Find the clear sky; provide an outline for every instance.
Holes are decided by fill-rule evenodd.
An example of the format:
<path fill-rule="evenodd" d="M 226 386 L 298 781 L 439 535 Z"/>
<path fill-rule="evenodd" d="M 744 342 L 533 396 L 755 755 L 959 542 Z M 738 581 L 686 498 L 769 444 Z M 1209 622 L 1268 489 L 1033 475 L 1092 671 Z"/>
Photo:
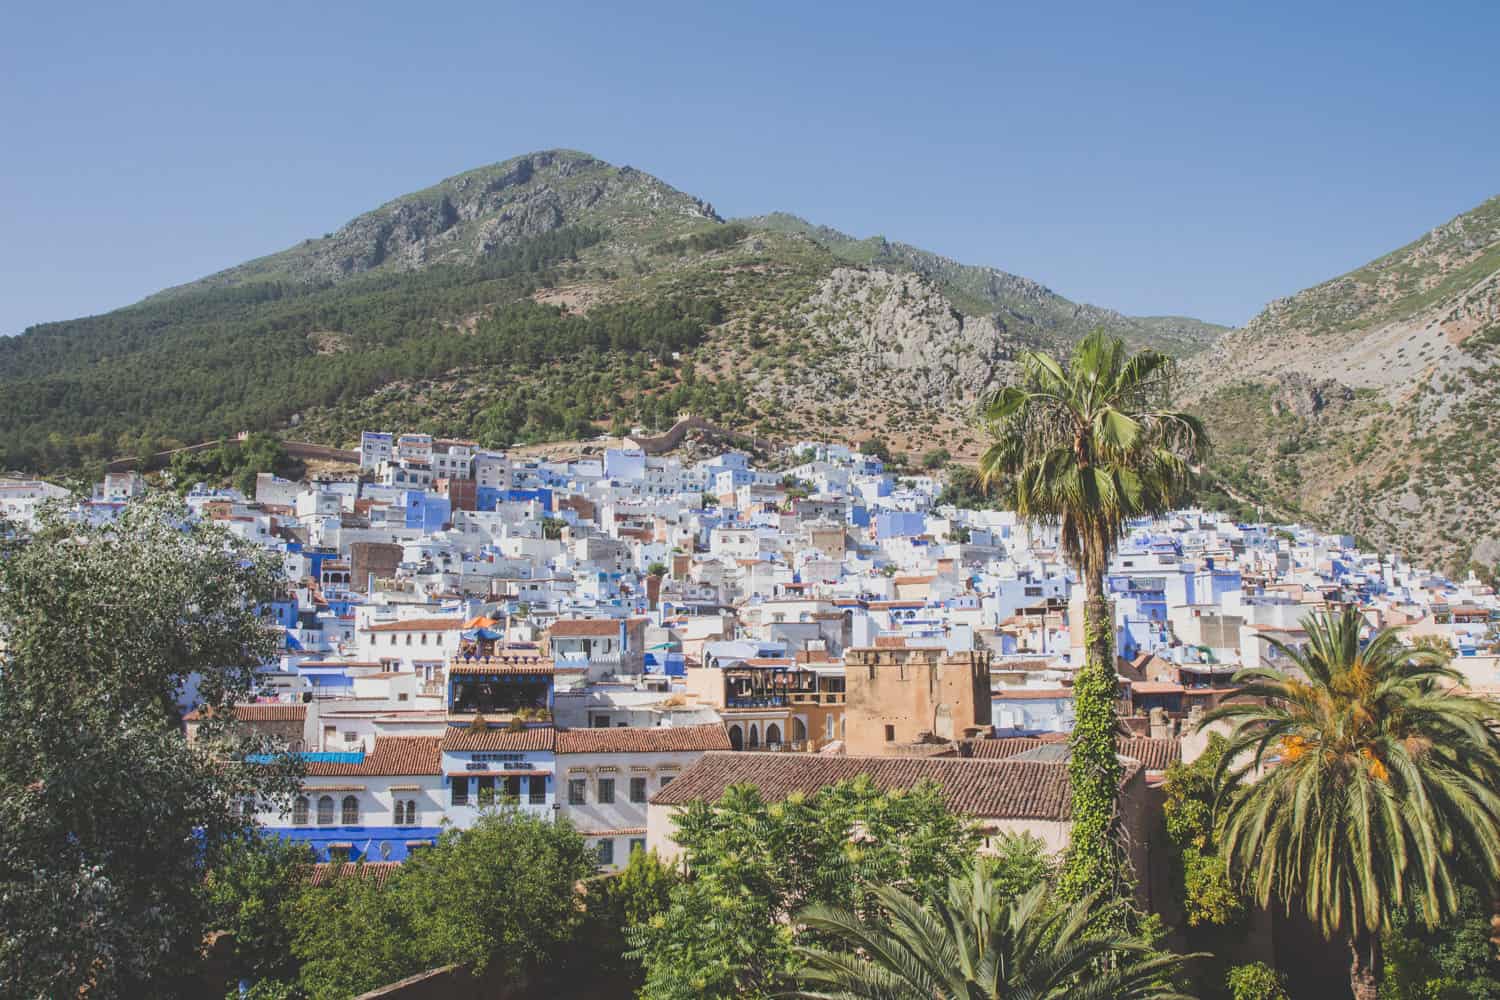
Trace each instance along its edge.
<path fill-rule="evenodd" d="M 829 0 L 669 3 L 341 3 L 8 3 L 0 14 L 0 332 L 104 310 L 335 228 L 363 210 L 467 168 L 558 145 L 638 167 L 713 203 L 725 217 L 784 209 L 857 235 L 882 235 L 1035 278 L 1069 297 L 1140 314 L 1177 313 L 1240 324 L 1265 302 L 1355 267 L 1500 192 L 1500 5 L 1491 0 L 1414 3 L 836 3 Z"/>

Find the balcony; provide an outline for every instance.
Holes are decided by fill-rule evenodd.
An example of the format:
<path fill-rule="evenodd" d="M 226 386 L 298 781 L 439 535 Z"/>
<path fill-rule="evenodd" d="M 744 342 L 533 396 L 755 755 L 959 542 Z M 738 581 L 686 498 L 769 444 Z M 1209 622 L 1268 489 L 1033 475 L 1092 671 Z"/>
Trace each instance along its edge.
<path fill-rule="evenodd" d="M 726 698 L 726 708 L 737 709 L 752 709 L 785 707 L 788 703 L 787 695 L 731 695 Z"/>

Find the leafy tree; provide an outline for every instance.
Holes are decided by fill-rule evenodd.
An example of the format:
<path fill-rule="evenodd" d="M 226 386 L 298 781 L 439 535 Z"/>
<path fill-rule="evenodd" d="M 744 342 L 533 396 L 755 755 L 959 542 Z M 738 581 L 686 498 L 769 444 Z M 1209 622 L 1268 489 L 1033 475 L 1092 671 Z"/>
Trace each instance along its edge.
<path fill-rule="evenodd" d="M 557 540 L 561 539 L 563 530 L 566 526 L 566 522 L 559 518 L 554 518 L 548 517 L 543 519 L 542 525 L 543 533 L 543 538 L 551 540 Z"/>
<path fill-rule="evenodd" d="M 202 884 L 251 827 L 242 805 L 252 800 L 286 803 L 295 785 L 293 765 L 252 768 L 225 765 L 245 753 L 278 749 L 237 732 L 232 706 L 251 693 L 255 669 L 274 655 L 275 640 L 256 610 L 274 594 L 279 569 L 256 550 L 209 523 L 192 521 L 176 499 L 160 496 L 130 505 L 112 524 L 91 525 L 52 511 L 30 535 L 0 533 L 0 751 L 0 976 L 0 994 L 8 996 L 172 996 L 177 978 L 191 966 L 215 914 Z M 182 734 L 179 705 L 190 687 L 211 715 L 190 745 Z"/>
<path fill-rule="evenodd" d="M 361 864 L 329 874 L 323 884 L 306 886 L 288 908 L 293 934 L 293 953 L 299 964 L 297 987 L 311 1000 L 343 1000 L 427 969 L 413 935 L 402 897 L 407 871 L 396 871 L 383 886 Z"/>
<path fill-rule="evenodd" d="M 963 465 L 949 464 L 944 473 L 945 483 L 935 502 L 936 506 L 950 505 L 971 510 L 995 509 L 1006 492 L 998 482 L 985 482 L 976 470 Z"/>
<path fill-rule="evenodd" d="M 947 449 L 939 447 L 926 451 L 922 458 L 922 468 L 929 470 L 935 470 L 943 467 L 951 461 L 951 455 Z"/>
<path fill-rule="evenodd" d="M 1116 928 L 1122 921 L 1110 919 L 1123 904 L 1089 896 L 1068 906 L 1052 907 L 1045 886 L 1037 886 L 1014 898 L 978 870 L 950 879 L 946 893 L 926 902 L 888 886 L 874 890 L 882 912 L 876 918 L 820 903 L 799 913 L 798 920 L 842 948 L 818 944 L 798 946 L 797 955 L 806 963 L 797 976 L 801 989 L 792 995 L 811 998 L 918 997 L 940 1000 L 998 1000 L 1021 996 L 1052 1000 L 1090 996 L 1126 1000 L 1174 1000 L 1185 996 L 1166 984 L 1183 970 L 1184 957 L 1154 951 L 1148 941 L 1121 934 Z"/>
<path fill-rule="evenodd" d="M 884 463 L 891 463 L 892 455 L 890 448 L 882 438 L 876 437 L 871 437 L 860 444 L 859 450 L 861 454 L 877 458 Z"/>
<path fill-rule="evenodd" d="M 1055 866 L 1044 841 L 1027 833 L 1011 834 L 1003 833 L 992 839 L 988 852 L 980 856 L 976 862 L 979 870 L 994 891 L 1007 900 L 1017 898 L 1039 885 L 1050 883 L 1056 874 Z"/>
<path fill-rule="evenodd" d="M 557 958 L 581 921 L 577 884 L 597 870 L 597 854 L 568 823 L 543 819 L 510 807 L 484 814 L 468 831 L 446 830 L 435 846 L 407 861 L 401 888 L 418 952 L 429 965 L 463 963 L 477 973 L 498 961 L 517 978 L 541 970 Z"/>
<path fill-rule="evenodd" d="M 1163 513 L 1190 498 L 1194 482 L 1193 465 L 1202 461 L 1209 441 L 1197 417 L 1164 409 L 1172 363 L 1168 356 L 1148 350 L 1129 356 L 1122 340 L 1094 331 L 1080 343 L 1067 367 L 1042 352 L 1022 356 L 1023 385 L 1000 388 L 985 410 L 993 442 L 980 459 L 981 480 L 1012 482 L 1014 510 L 1029 522 L 1059 525 L 1063 552 L 1086 588 L 1083 628 L 1086 657 L 1075 682 L 1076 720 L 1069 763 L 1073 823 L 1071 844 L 1060 885 L 1065 898 L 1078 899 L 1101 892 L 1119 893 L 1124 882 L 1115 834 L 1117 788 L 1121 769 L 1115 750 L 1116 681 L 1111 608 L 1104 591 L 1104 575 L 1128 519 Z"/>
<path fill-rule="evenodd" d="M 1225 979 L 1233 1000 L 1291 1000 L 1285 986 L 1285 975 L 1261 962 L 1254 962 L 1232 968 Z"/>
<path fill-rule="evenodd" d="M 795 967 L 793 916 L 810 903 L 823 902 L 868 914 L 877 911 L 874 889 L 891 885 L 924 899 L 943 892 L 948 876 L 966 868 L 977 846 L 977 833 L 968 822 L 947 812 L 936 788 L 929 785 L 909 792 L 881 793 L 866 776 L 806 795 L 794 794 L 782 802 L 766 803 L 752 786 L 730 787 L 718 803 L 693 803 L 678 815 L 676 836 L 689 877 L 672 889 L 669 911 L 631 932 L 632 953 L 646 968 L 643 998 L 766 997 L 784 986 Z"/>
<path fill-rule="evenodd" d="M 291 906 L 310 874 L 313 856 L 305 844 L 251 833 L 228 843 L 219 863 L 206 875 L 205 886 L 214 929 L 229 933 L 232 947 L 229 981 L 224 984 L 227 991 L 242 979 L 252 983 L 266 983 L 265 990 L 278 983 L 288 985 L 296 979 L 297 969 L 292 954 Z"/>
<path fill-rule="evenodd" d="M 625 868 L 618 873 L 597 876 L 585 883 L 585 914 L 583 924 L 575 937 L 577 946 L 568 957 L 567 975 L 580 995 L 634 996 L 644 982 L 642 964 L 626 956 L 629 949 L 628 936 L 633 930 L 665 914 L 670 907 L 672 890 L 682 878 L 674 868 L 663 862 L 655 852 L 633 851 Z"/>
<path fill-rule="evenodd" d="M 1246 901 L 1230 877 L 1225 859 L 1218 852 L 1222 822 L 1215 823 L 1216 781 L 1228 742 L 1221 734 L 1211 734 L 1205 752 L 1191 763 L 1176 762 L 1168 769 L 1164 785 L 1165 799 L 1163 809 L 1172 850 L 1174 881 L 1182 895 L 1182 908 L 1189 927 L 1203 925 L 1226 927 L 1239 924 L 1246 916 Z"/>
<path fill-rule="evenodd" d="M 1241 671 L 1242 697 L 1207 714 L 1204 724 L 1225 718 L 1237 723 L 1220 765 L 1220 784 L 1227 789 L 1275 756 L 1275 766 L 1226 803 L 1221 850 L 1262 906 L 1274 896 L 1301 909 L 1329 935 L 1349 939 L 1351 986 L 1357 1000 L 1375 997 L 1382 962 L 1381 935 L 1405 906 L 1429 928 L 1459 913 L 1467 878 L 1492 886 L 1500 874 L 1500 745 L 1495 706 L 1458 688 L 1463 678 L 1432 652 L 1404 647 L 1396 630 L 1383 628 L 1362 643 L 1363 617 L 1356 608 L 1340 614 L 1310 616 L 1301 623 L 1309 636 L 1305 650 L 1272 643 L 1297 668 L 1295 674 L 1268 668 Z"/>
<path fill-rule="evenodd" d="M 664 577 L 668 572 L 668 567 L 663 563 L 659 561 L 654 561 L 649 566 L 647 570 L 647 575 L 655 577 Z"/>
<path fill-rule="evenodd" d="M 1380 1000 L 1500 1000 L 1500 965 L 1492 939 L 1492 910 L 1487 897 L 1469 885 L 1460 889 L 1460 906 L 1456 916 L 1435 930 L 1427 928 L 1409 907 L 1394 914 L 1383 940 L 1384 972 L 1379 992 Z"/>
<path fill-rule="evenodd" d="M 569 823 L 543 820 L 511 807 L 486 811 L 470 829 L 444 831 L 436 845 L 415 855 L 381 886 L 358 872 L 303 891 L 295 907 L 295 954 L 302 964 L 298 985 L 314 1000 L 357 994 L 429 968 L 458 963 L 477 975 L 499 964 L 508 980 L 523 981 L 539 977 L 558 962 L 583 920 L 576 887 L 595 872 L 597 856 Z"/>

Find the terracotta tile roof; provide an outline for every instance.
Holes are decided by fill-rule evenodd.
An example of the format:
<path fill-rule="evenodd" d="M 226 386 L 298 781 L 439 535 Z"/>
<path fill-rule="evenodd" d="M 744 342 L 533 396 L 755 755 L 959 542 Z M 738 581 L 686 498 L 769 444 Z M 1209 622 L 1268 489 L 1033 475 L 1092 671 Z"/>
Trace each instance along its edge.
<path fill-rule="evenodd" d="M 554 664 L 552 660 L 532 655 L 512 655 L 477 657 L 471 660 L 461 658 L 452 660 L 447 668 L 450 675 L 482 674 L 534 674 L 549 675 L 554 673 Z"/>
<path fill-rule="evenodd" d="M 458 630 L 462 628 L 462 620 L 455 618 L 415 618 L 391 622 L 385 622 L 366 627 L 363 631 L 370 632 L 415 631 L 439 631 Z"/>
<path fill-rule="evenodd" d="M 1173 764 L 1181 762 L 1181 742 L 1175 739 L 1140 737 L 1118 737 L 1116 741 L 1117 750 L 1121 755 L 1141 762 L 1144 768 L 1149 771 L 1164 771 Z"/>
<path fill-rule="evenodd" d="M 401 867 L 399 862 L 382 861 L 361 863 L 345 862 L 339 864 L 327 863 L 313 864 L 308 883 L 313 886 L 320 886 L 330 884 L 338 878 L 359 877 L 374 882 L 377 887 L 383 887 L 391 875 Z"/>
<path fill-rule="evenodd" d="M 558 731 L 556 748 L 558 753 L 628 753 L 728 750 L 732 747 L 722 722 L 693 726 L 588 728 Z"/>
<path fill-rule="evenodd" d="M 1042 740 L 1031 737 L 1006 737 L 974 740 L 971 745 L 973 758 L 994 760 L 1007 758 L 1036 749 L 1044 745 Z"/>
<path fill-rule="evenodd" d="M 256 704 L 244 704 L 235 706 L 235 715 L 238 721 L 249 722 L 303 721 L 306 717 L 307 709 L 306 704 L 280 703 L 258 703 Z M 185 721 L 199 721 L 214 713 L 195 710 L 184 716 Z"/>
<path fill-rule="evenodd" d="M 502 728 L 449 727 L 441 741 L 441 749 L 451 752 L 552 750 L 556 742 L 556 731 L 550 727 L 537 727 L 514 731 Z"/>
<path fill-rule="evenodd" d="M 1181 760 L 1181 746 L 1179 740 L 1144 737 L 1131 737 L 1117 736 L 1116 749 L 1120 755 L 1138 761 L 1146 771 L 1164 771 L 1172 764 Z M 975 740 L 970 744 L 973 758 L 993 760 L 1005 759 L 1058 742 L 1054 739 L 1031 737 L 1013 737 Z"/>
<path fill-rule="evenodd" d="M 310 776 L 376 776 L 435 775 L 440 773 L 440 738 L 425 736 L 382 736 L 376 738 L 374 747 L 359 764 L 310 761 L 306 763 L 306 774 Z"/>
<path fill-rule="evenodd" d="M 1130 689 L 1133 694 L 1143 695 L 1158 694 L 1180 694 L 1185 690 L 1181 684 L 1167 682 L 1135 681 L 1130 683 Z"/>
<path fill-rule="evenodd" d="M 866 774 L 882 790 L 907 789 L 928 781 L 936 782 L 949 809 L 974 817 L 1065 821 L 1070 818 L 1070 793 L 1066 762 L 962 759 L 958 758 L 862 757 L 709 751 L 650 800 L 652 805 L 679 806 L 695 800 L 717 800 L 730 785 L 745 784 L 755 786 L 767 800 L 780 801 L 795 790 L 807 793 Z M 1140 773 L 1140 767 L 1126 766 L 1122 785 Z"/>
<path fill-rule="evenodd" d="M 560 619 L 551 626 L 549 633 L 552 637 L 613 637 L 619 635 L 622 620 L 614 619 Z"/>

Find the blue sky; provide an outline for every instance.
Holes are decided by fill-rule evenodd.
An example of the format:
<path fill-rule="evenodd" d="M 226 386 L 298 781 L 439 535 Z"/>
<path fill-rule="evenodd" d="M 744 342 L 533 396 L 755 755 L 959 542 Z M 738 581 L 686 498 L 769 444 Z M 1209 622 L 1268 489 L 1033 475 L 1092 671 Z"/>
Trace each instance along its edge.
<path fill-rule="evenodd" d="M 878 234 L 1035 278 L 1069 297 L 1140 314 L 1173 312 L 1240 324 L 1269 300 L 1350 269 L 1500 192 L 1494 44 L 1500 36 L 1500 4 L 1120 3 L 528 3 L 68 4 L 9 4 L 0 22 L 0 330 L 105 310 L 327 230 L 388 199 L 472 167 L 536 149 L 565 145 L 646 170 L 736 216 L 785 209 L 858 235 Z"/>

